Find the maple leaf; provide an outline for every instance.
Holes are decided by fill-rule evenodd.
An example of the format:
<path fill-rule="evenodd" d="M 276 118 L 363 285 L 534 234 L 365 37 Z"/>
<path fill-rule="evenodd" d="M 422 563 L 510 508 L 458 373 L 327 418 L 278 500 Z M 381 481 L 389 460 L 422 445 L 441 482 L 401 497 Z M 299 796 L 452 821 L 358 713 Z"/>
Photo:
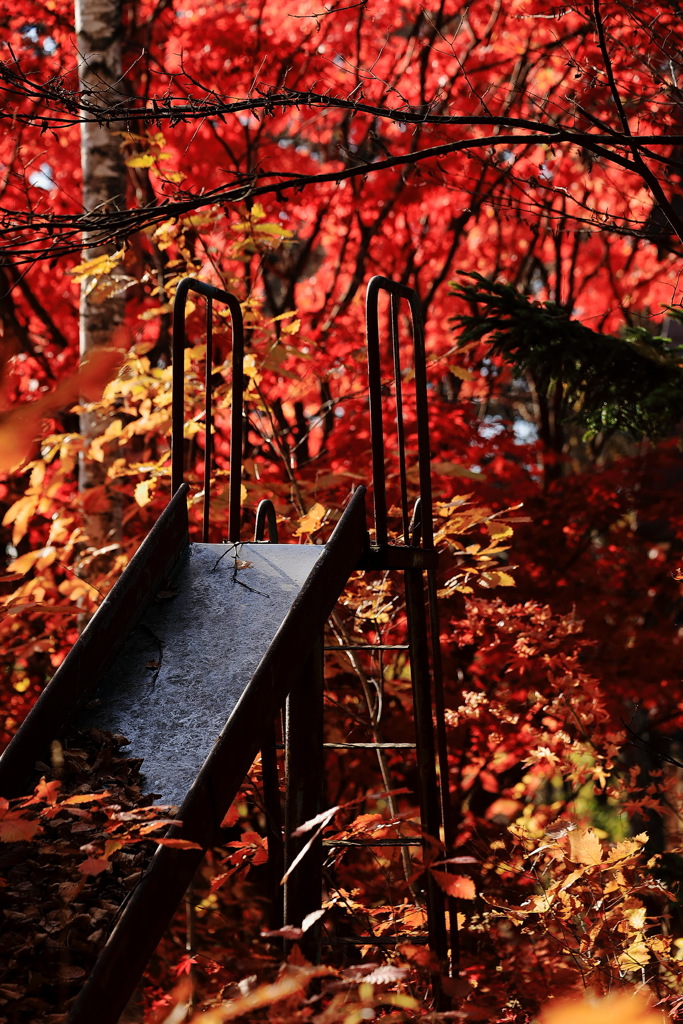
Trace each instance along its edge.
<path fill-rule="evenodd" d="M 476 894 L 476 888 L 472 879 L 466 876 L 452 875 L 446 872 L 430 869 L 432 875 L 441 889 L 450 896 L 457 898 L 470 900 L 475 898 Z"/>
<path fill-rule="evenodd" d="M 308 512 L 300 518 L 298 526 L 294 536 L 300 536 L 306 533 L 312 533 L 316 531 L 320 528 L 327 513 L 325 507 L 319 503 L 315 503 Z"/>
<path fill-rule="evenodd" d="M 183 975 L 190 975 L 192 972 L 192 968 L 198 964 L 197 957 L 189 954 L 187 954 L 182 956 L 174 968 L 174 972 L 177 978 Z"/>
<path fill-rule="evenodd" d="M 587 866 L 601 864 L 603 857 L 603 853 L 599 838 L 592 829 L 578 829 L 568 833 L 568 856 L 570 860 Z"/>

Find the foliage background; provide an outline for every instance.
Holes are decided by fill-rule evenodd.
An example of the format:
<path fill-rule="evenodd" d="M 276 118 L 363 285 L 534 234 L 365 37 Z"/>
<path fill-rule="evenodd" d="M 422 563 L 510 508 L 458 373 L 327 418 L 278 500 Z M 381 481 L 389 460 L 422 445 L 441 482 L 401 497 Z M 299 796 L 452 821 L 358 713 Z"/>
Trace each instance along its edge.
<path fill-rule="evenodd" d="M 2 683 L 4 741 L 8 739 L 163 507 L 169 495 L 170 315 L 176 283 L 188 273 L 235 291 L 244 305 L 248 333 L 244 490 L 247 521 L 261 496 L 274 497 L 284 531 L 304 541 L 325 537 L 354 482 L 367 482 L 369 443 L 363 363 L 363 284 L 379 272 L 415 287 L 427 312 L 433 465 L 444 568 L 440 612 L 448 691 L 451 792 L 461 825 L 462 976 L 452 996 L 462 1019 L 528 1021 L 548 993 L 645 982 L 675 1017 L 681 930 L 674 888 L 680 873 L 680 579 L 680 354 L 675 342 L 680 260 L 680 13 L 675 3 L 564 5 L 515 0 L 496 3 L 314 5 L 310 3 L 123 4 L 121 32 L 125 69 L 115 121 L 127 175 L 125 211 L 86 219 L 80 209 L 79 123 L 96 97 L 76 97 L 77 52 L 70 4 L 20 2 L 2 20 L 6 129 L 0 139 L 2 322 Z M 200 888 L 196 965 L 182 953 L 184 924 L 177 923 L 149 977 L 148 1004 L 168 1005 L 169 969 L 191 970 L 198 1002 L 260 990 L 243 978 L 278 973 L 280 960 L 260 942 L 259 808 L 244 797 L 239 845 L 215 853 Z M 328 736 L 353 737 L 362 725 L 402 739 L 408 706 L 406 664 L 399 655 L 380 664 L 334 655 L 328 673 Z M 334 1020 L 419 1014 L 420 956 L 402 948 L 387 958 L 396 974 L 362 982 L 363 963 L 317 1004 L 304 1003 L 308 967 L 289 964 L 282 1013 Z M 391 930 L 419 914 L 399 863 L 376 855 L 337 864 L 330 916 Z M 330 824 L 340 834 L 369 831 L 411 813 L 411 802 L 367 799 L 390 768 L 399 788 L 411 785 L 411 764 L 372 765 L 359 758 L 329 754 L 329 804 L 359 801 Z M 372 577 L 354 582 L 333 625 L 333 636 L 401 640 L 405 617 L 396 580 Z M 77 377 L 78 291 L 82 286 L 94 302 L 125 293 L 127 332 Z M 197 310 L 188 357 L 188 467 L 197 473 L 203 447 L 201 318 Z M 215 540 L 220 542 L 229 440 L 226 413 L 216 423 Z M 109 424 L 97 439 L 84 441 L 73 402 L 78 398 Z M 218 328 L 219 399 L 229 404 L 229 326 Z M 107 247 L 92 264 L 79 257 L 83 228 L 97 226 Z M 102 484 L 79 490 L 78 460 L 102 463 Z M 94 543 L 88 522 L 114 508 L 111 536 Z M 26 813 L 41 816 L 54 804 L 37 798 Z M 38 920 L 35 941 L 40 948 L 49 930 Z"/>

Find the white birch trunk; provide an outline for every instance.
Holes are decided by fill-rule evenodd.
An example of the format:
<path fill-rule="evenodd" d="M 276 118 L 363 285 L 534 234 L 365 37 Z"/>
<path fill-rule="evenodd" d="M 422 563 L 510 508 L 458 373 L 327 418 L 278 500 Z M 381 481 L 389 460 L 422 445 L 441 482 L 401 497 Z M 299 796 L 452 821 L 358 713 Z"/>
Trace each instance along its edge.
<path fill-rule="evenodd" d="M 79 59 L 79 77 L 81 92 L 104 109 L 121 98 L 121 39 L 122 33 L 121 0 L 75 0 L 75 21 Z M 81 125 L 82 200 L 84 212 L 121 209 L 125 206 L 125 170 L 119 137 L 105 125 L 88 122 Z M 109 344 L 114 328 L 122 323 L 125 310 L 124 292 L 113 287 L 111 278 L 85 279 L 81 285 L 79 340 L 81 356 L 96 346 Z M 91 545 L 96 549 L 119 538 L 120 526 L 111 494 L 105 511 L 86 510 L 86 527 Z M 103 484 L 106 476 L 106 465 L 82 457 L 79 474 L 79 489 L 84 493 Z M 100 435 L 107 425 L 98 413 L 84 413 L 81 417 L 81 430 L 86 443 Z M 83 256 L 84 261 L 114 251 L 114 247 L 99 247 L 85 234 Z"/>

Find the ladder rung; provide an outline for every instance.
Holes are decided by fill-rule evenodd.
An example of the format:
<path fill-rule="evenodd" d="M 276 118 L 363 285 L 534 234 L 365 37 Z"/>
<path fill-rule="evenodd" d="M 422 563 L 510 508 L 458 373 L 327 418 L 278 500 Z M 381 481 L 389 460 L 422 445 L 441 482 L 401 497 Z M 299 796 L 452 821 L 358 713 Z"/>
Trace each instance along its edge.
<path fill-rule="evenodd" d="M 385 750 L 412 749 L 416 749 L 416 744 L 407 742 L 398 742 L 394 743 L 390 742 L 363 742 L 331 743 L 323 743 L 324 748 L 329 749 L 380 749 Z"/>
<path fill-rule="evenodd" d="M 413 743 L 403 742 L 349 742 L 345 743 L 341 742 L 335 743 L 330 742 L 322 744 L 325 749 L 358 749 L 381 750 L 395 750 L 406 749 L 415 750 L 417 746 Z M 274 744 L 274 749 L 282 752 L 285 748 L 284 744 Z"/>
<path fill-rule="evenodd" d="M 404 650 L 409 650 L 409 645 L 405 644 L 389 645 L 362 644 L 358 645 L 325 645 L 323 650 L 330 651 L 381 651 Z"/>
<path fill-rule="evenodd" d="M 406 942 L 425 945 L 430 941 L 426 935 L 412 934 L 404 934 L 406 935 L 384 936 L 335 937 L 330 936 L 322 939 L 322 945 L 348 944 L 353 945 L 363 945 L 386 946 Z"/>
<path fill-rule="evenodd" d="M 424 841 L 417 837 L 412 839 L 404 838 L 388 838 L 348 840 L 323 840 L 323 846 L 328 848 L 341 846 L 358 847 L 399 847 L 422 846 Z"/>

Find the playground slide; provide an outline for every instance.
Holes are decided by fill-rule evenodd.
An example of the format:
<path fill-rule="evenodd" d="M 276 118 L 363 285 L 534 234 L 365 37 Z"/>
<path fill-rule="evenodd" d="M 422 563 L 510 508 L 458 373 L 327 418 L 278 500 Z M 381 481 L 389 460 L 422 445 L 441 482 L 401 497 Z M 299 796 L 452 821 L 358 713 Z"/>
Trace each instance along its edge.
<path fill-rule="evenodd" d="M 183 484 L 42 695 L 0 761 L 0 794 L 11 795 L 25 787 L 36 761 L 47 756 L 51 743 L 77 721 L 127 736 L 132 757 L 141 758 L 146 787 L 163 802 L 180 805 L 179 822 L 169 834 L 199 844 L 201 850 L 160 846 L 135 890 L 128 896 L 107 942 L 70 1013 L 68 1024 L 116 1024 L 206 849 L 213 842 L 222 821 L 260 747 L 265 730 L 301 676 L 306 660 L 322 633 L 324 623 L 366 547 L 365 488 L 355 491 L 327 545 L 235 544 L 194 544 L 188 538 L 186 488 Z"/>

